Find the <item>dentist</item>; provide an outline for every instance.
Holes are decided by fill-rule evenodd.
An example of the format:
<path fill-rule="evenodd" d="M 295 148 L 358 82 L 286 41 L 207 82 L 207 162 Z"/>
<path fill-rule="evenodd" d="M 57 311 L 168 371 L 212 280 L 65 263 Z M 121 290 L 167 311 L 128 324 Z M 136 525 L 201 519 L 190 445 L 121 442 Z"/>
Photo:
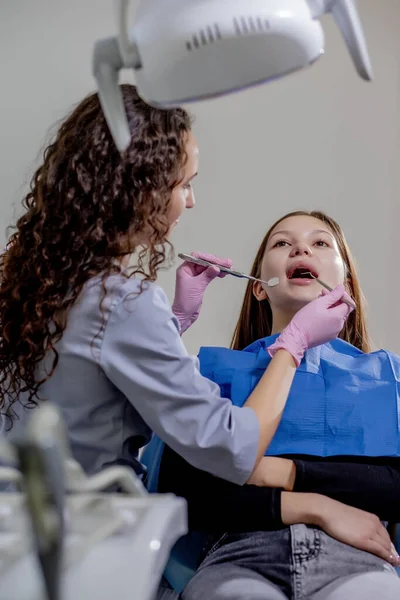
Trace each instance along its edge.
<path fill-rule="evenodd" d="M 249 481 L 275 432 L 288 395 L 299 357 L 307 348 L 335 339 L 347 319 L 349 308 L 342 300 L 346 295 L 342 286 L 299 311 L 288 327 L 286 337 L 291 343 L 277 352 L 261 380 L 244 407 L 238 408 L 222 396 L 218 386 L 200 375 L 197 358 L 188 355 L 180 335 L 197 319 L 205 290 L 212 280 L 223 275 L 216 269 L 183 264 L 177 272 L 176 293 L 172 308 L 156 281 L 159 269 L 168 265 L 171 248 L 170 235 L 185 208 L 194 207 L 192 182 L 198 170 L 198 149 L 188 113 L 180 109 L 164 111 L 150 107 L 142 101 L 133 85 L 121 86 L 132 136 L 131 144 L 122 157 L 116 149 L 106 123 L 96 93 L 83 99 L 65 120 L 47 149 L 24 201 L 24 210 L 0 260 L 0 406 L 8 436 L 18 429 L 29 411 L 48 399 L 60 408 L 68 428 L 71 451 L 89 475 L 115 463 L 130 466 L 140 477 L 146 472 L 139 459 L 139 451 L 155 431 L 170 447 L 196 467 L 240 485 Z M 231 266 L 230 261 L 217 260 L 222 265 Z"/>

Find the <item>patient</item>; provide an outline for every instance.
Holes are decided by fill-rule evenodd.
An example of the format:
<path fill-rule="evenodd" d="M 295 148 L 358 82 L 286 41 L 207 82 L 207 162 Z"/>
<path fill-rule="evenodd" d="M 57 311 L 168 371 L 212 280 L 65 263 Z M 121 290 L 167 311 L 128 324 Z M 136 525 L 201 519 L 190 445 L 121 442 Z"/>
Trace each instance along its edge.
<path fill-rule="evenodd" d="M 400 593 L 400 583 L 391 564 L 397 564 L 398 557 L 380 520 L 396 522 L 400 520 L 400 472 L 397 418 L 393 418 L 393 431 L 385 435 L 356 436 L 347 435 L 346 424 L 353 423 L 359 407 L 361 420 L 364 403 L 354 404 L 343 420 L 343 430 L 326 431 L 323 441 L 318 429 L 320 418 L 316 416 L 315 432 L 306 418 L 300 419 L 304 426 L 297 429 L 290 405 L 299 401 L 299 390 L 305 411 L 315 400 L 315 393 L 301 387 L 313 369 L 320 369 L 322 363 L 334 364 L 337 354 L 350 364 L 371 350 L 365 320 L 362 294 L 350 252 L 338 223 L 321 213 L 296 212 L 284 217 L 272 227 L 265 237 L 257 254 L 251 274 L 264 280 L 278 276 L 281 282 L 276 288 L 265 289 L 258 283 L 249 283 L 230 351 L 226 349 L 201 349 L 200 358 L 202 372 L 217 381 L 226 396 L 240 405 L 266 364 L 259 364 L 257 354 L 260 347 L 268 347 L 271 353 L 279 349 L 280 335 L 298 310 L 321 293 L 322 288 L 315 280 L 304 277 L 307 269 L 334 288 L 343 282 L 357 307 L 349 317 L 339 340 L 307 352 L 298 370 L 282 419 L 267 454 L 254 474 L 250 485 L 238 486 L 214 477 L 194 468 L 167 447 L 164 451 L 159 474 L 159 492 L 172 492 L 187 499 L 190 529 L 209 533 L 209 537 L 197 572 L 182 593 L 183 600 L 232 600 L 245 598 L 251 600 L 344 600 L 351 597 L 364 600 L 397 599 Z M 368 383 L 376 387 L 376 405 L 381 400 L 380 372 Z M 336 445 L 345 451 L 335 452 Z M 368 434 L 369 423 L 362 432 Z"/>

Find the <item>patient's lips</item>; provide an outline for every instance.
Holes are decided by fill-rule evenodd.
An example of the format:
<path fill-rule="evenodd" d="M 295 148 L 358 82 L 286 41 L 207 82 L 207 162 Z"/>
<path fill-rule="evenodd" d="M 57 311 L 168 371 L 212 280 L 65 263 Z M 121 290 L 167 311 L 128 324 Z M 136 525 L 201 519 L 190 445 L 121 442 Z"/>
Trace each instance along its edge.
<path fill-rule="evenodd" d="M 306 261 L 298 261 L 291 264 L 287 270 L 287 278 L 290 284 L 295 285 L 302 286 L 306 286 L 310 285 L 316 281 L 311 276 L 318 277 L 318 273 L 315 268 L 310 262 Z"/>

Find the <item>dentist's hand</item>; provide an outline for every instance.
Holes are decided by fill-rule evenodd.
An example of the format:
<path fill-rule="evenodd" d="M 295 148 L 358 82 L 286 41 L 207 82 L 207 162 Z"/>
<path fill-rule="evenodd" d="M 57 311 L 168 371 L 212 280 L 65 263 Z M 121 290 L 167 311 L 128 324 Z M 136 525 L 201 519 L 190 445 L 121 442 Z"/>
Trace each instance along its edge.
<path fill-rule="evenodd" d="M 177 270 L 176 279 L 175 295 L 172 310 L 175 315 L 179 320 L 182 333 L 188 329 L 196 320 L 199 315 L 205 291 L 210 282 L 217 277 L 223 278 L 227 274 L 221 272 L 217 266 L 206 267 L 185 261 Z M 211 255 L 193 251 L 192 256 L 215 263 L 228 268 L 232 268 L 232 261 L 229 259 L 224 259 Z"/>
<path fill-rule="evenodd" d="M 281 333 L 275 342 L 267 350 L 272 357 L 280 349 L 284 349 L 292 355 L 298 367 L 307 349 L 324 344 L 336 338 L 342 330 L 349 315 L 353 309 L 343 302 L 343 298 L 353 302 L 346 292 L 343 285 L 338 285 L 332 292 L 325 293 L 305 306 L 294 316 L 289 324 Z"/>

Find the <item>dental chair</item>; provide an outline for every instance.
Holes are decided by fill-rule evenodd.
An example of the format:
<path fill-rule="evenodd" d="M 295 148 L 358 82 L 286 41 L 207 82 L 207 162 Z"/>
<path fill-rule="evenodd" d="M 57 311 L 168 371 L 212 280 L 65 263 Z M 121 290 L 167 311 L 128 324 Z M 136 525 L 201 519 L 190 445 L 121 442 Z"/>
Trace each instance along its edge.
<path fill-rule="evenodd" d="M 200 556 L 207 539 L 207 535 L 200 532 L 190 532 L 186 536 L 180 538 L 172 549 L 164 573 L 164 577 L 176 592 L 181 593 L 184 588 L 194 574 L 200 561 Z M 153 436 L 149 444 L 145 447 L 141 456 L 141 461 L 147 469 L 146 487 L 150 493 L 156 493 L 158 489 L 158 479 L 163 450 L 165 445 L 157 436 Z M 400 553 L 400 527 L 395 525 L 392 534 L 394 543 L 398 552 Z M 400 576 L 400 568 L 397 569 Z"/>
<path fill-rule="evenodd" d="M 164 573 L 164 577 L 176 592 L 181 593 L 184 588 L 195 573 L 200 561 L 200 556 L 208 537 L 206 533 L 192 531 L 180 538 L 172 548 Z M 141 455 L 141 461 L 147 469 L 146 483 L 146 487 L 150 494 L 157 493 L 159 472 L 163 450 L 165 445 L 155 434 L 152 439 L 144 449 Z"/>

